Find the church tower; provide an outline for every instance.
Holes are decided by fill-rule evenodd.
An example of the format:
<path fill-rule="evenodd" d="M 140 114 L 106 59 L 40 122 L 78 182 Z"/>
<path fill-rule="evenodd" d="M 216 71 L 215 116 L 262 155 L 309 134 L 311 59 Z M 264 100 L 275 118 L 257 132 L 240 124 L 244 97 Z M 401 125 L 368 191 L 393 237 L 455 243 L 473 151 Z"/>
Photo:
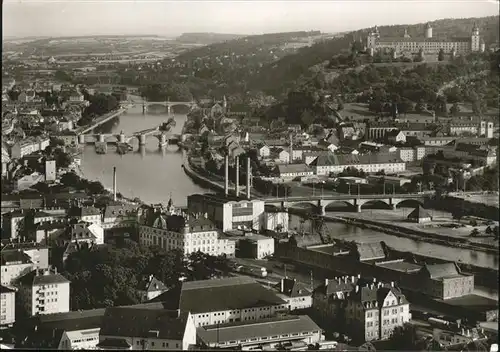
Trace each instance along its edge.
<path fill-rule="evenodd" d="M 376 26 L 374 30 L 368 34 L 367 41 L 367 48 L 370 48 L 375 49 L 376 45 L 376 41 L 380 36 L 378 29 L 378 26 Z"/>
<path fill-rule="evenodd" d="M 474 52 L 480 51 L 480 40 L 479 29 L 475 23 L 474 25 L 471 37 L 471 51 Z"/>

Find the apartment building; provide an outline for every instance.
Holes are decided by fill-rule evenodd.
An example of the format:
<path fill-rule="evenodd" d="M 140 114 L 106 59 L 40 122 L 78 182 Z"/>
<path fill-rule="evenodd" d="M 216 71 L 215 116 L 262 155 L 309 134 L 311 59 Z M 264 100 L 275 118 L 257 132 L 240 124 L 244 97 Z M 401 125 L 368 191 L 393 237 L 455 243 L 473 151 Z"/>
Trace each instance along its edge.
<path fill-rule="evenodd" d="M 39 314 L 48 314 L 69 312 L 70 290 L 70 281 L 60 274 L 54 269 L 38 269 L 30 272 L 19 279 L 19 293 L 20 299 L 24 306 L 28 315 L 33 316 Z"/>
<path fill-rule="evenodd" d="M 15 289 L 1 285 L 1 306 L 0 325 L 0 329 L 11 327 L 15 321 L 15 297 L 16 293 Z"/>
<path fill-rule="evenodd" d="M 12 242 L 5 244 L 2 249 L 2 253 L 9 253 L 15 251 L 21 251 L 25 254 L 28 255 L 35 268 L 44 269 L 49 267 L 49 247 L 35 242 Z"/>
<path fill-rule="evenodd" d="M 9 286 L 13 284 L 16 279 L 29 272 L 34 269 L 34 265 L 31 259 L 27 254 L 20 250 L 15 250 L 11 251 L 1 251 L 1 285 Z"/>
<path fill-rule="evenodd" d="M 77 219 L 81 221 L 92 223 L 101 226 L 102 224 L 102 214 L 100 209 L 93 207 L 75 207 L 70 209 L 68 213 L 68 217 Z"/>
<path fill-rule="evenodd" d="M 216 256 L 225 254 L 229 257 L 234 257 L 235 253 L 235 249 L 234 242 L 225 238 L 219 238 L 219 233 L 213 222 L 208 219 L 206 214 L 193 216 L 172 215 L 151 210 L 140 217 L 139 222 L 139 243 L 142 245 L 152 245 L 159 246 L 167 250 L 178 249 L 187 255 L 191 253 L 199 251 Z"/>
<path fill-rule="evenodd" d="M 25 156 L 41 150 L 45 150 L 50 143 L 50 139 L 47 137 L 30 137 L 15 143 L 12 147 L 11 152 L 11 156 L 13 159 L 17 159 L 21 158 Z"/>
<path fill-rule="evenodd" d="M 328 175 L 331 173 L 339 173 L 349 167 L 364 171 L 366 173 L 375 173 L 384 170 L 387 174 L 405 171 L 406 167 L 406 163 L 395 153 L 382 153 L 362 155 L 338 155 L 330 152 L 328 155 L 322 155 L 316 158 L 310 165 L 315 171 L 315 175 Z"/>
<path fill-rule="evenodd" d="M 300 309 L 306 309 L 312 307 L 312 288 L 305 285 L 299 282 L 295 279 L 286 277 L 287 278 L 282 278 L 275 288 L 278 291 L 277 296 L 281 298 L 286 301 L 290 311 Z"/>
<path fill-rule="evenodd" d="M 363 287 L 356 285 L 355 289 L 347 299 L 345 314 L 346 323 L 356 339 L 366 341 L 385 339 L 390 337 L 395 327 L 400 326 L 410 321 L 411 317 L 408 300 L 392 282 L 390 285 L 385 285 L 380 282 L 369 284 Z"/>
<path fill-rule="evenodd" d="M 116 204 L 108 204 L 104 210 L 103 218 L 101 226 L 103 229 L 134 228 L 136 224 L 137 220 L 137 206 L 132 204 L 116 203 Z"/>
<path fill-rule="evenodd" d="M 170 311 L 162 309 L 155 309 L 146 305 L 136 305 L 138 306 L 117 307 L 107 308 L 103 318 L 99 336 L 99 344 L 96 346 L 100 349 L 156 350 L 182 350 L 186 351 L 196 344 L 196 330 L 192 314 L 188 313 L 179 313 L 176 311 Z"/>
<path fill-rule="evenodd" d="M 181 314 L 191 312 L 196 326 L 203 326 L 236 322 L 255 321 L 273 316 L 278 312 L 288 311 L 290 308 L 285 300 L 279 297 L 272 291 L 264 287 L 254 280 L 248 277 L 236 277 L 232 278 L 184 282 L 155 298 L 151 302 L 163 302 L 165 309 L 180 310 Z"/>
<path fill-rule="evenodd" d="M 280 178 L 285 179 L 291 180 L 299 177 L 303 177 L 312 176 L 314 172 L 308 165 L 304 164 L 289 164 L 285 165 L 277 165 L 279 176 Z"/>

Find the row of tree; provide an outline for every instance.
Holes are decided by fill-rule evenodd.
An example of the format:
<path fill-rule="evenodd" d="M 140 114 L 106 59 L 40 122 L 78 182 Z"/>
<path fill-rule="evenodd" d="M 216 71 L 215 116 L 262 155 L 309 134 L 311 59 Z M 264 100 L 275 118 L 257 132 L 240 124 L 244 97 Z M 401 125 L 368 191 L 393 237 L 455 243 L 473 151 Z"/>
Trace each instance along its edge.
<path fill-rule="evenodd" d="M 229 261 L 224 257 L 215 257 L 201 253 L 195 253 L 186 258 L 182 252 L 177 250 L 166 251 L 158 247 L 151 247 L 141 246 L 132 241 L 125 240 L 120 244 L 91 249 L 84 247 L 70 255 L 67 260 L 62 274 L 71 281 L 71 306 L 73 310 L 82 310 L 141 303 L 140 285 L 147 276 L 152 275 L 169 287 L 176 285 L 182 277 L 187 280 L 199 280 L 208 279 L 216 275 L 226 275 L 230 270 Z"/>

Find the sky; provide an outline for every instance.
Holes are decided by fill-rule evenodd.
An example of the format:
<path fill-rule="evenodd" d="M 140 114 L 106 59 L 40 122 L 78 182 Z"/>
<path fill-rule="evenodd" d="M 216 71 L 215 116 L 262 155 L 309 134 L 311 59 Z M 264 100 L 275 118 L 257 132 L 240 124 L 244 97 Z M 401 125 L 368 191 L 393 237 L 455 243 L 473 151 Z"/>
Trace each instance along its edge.
<path fill-rule="evenodd" d="M 499 15 L 499 0 L 442 1 L 438 0 L 389 0 L 385 1 L 339 0 L 306 1 L 294 0 L 281 1 L 263 0 L 243 1 L 239 0 L 197 1 L 180 0 L 172 1 L 148 0 L 98 0 L 94 1 L 82 0 L 3 0 L 2 23 L 3 37 L 53 36 L 116 35 L 132 35 L 153 34 L 170 37 L 176 36 L 186 32 L 207 32 L 241 34 L 255 34 L 307 30 L 318 30 L 328 33 L 342 32 L 381 25 L 420 23 L 445 18 L 461 18 Z"/>

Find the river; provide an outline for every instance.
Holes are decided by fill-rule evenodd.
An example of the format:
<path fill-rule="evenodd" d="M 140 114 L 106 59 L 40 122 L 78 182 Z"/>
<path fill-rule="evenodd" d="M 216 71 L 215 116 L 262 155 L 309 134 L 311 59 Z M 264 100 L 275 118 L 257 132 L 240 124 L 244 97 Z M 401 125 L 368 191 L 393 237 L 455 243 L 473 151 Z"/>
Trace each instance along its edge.
<path fill-rule="evenodd" d="M 145 148 L 139 148 L 137 140 L 133 140 L 134 151 L 124 155 L 120 155 L 114 152 L 114 147 L 110 147 L 107 154 L 100 155 L 95 153 L 94 145 L 85 146 L 83 151 L 81 168 L 86 178 L 100 181 L 107 188 L 112 188 L 112 172 L 113 166 L 117 166 L 117 190 L 125 196 L 134 198 L 138 197 L 148 203 L 167 203 L 171 193 L 174 204 L 178 206 L 185 206 L 187 202 L 187 195 L 207 192 L 207 190 L 193 183 L 191 179 L 187 177 L 181 167 L 182 163 L 182 155 L 177 146 L 169 146 L 163 151 L 159 149 L 157 138 L 149 137 Z M 390 246 L 398 250 L 402 250 L 444 259 L 460 261 L 484 267 L 498 268 L 498 255 L 464 249 L 449 247 L 393 236 L 372 230 L 336 223 L 327 223 L 328 229 L 336 238 L 364 242 L 384 241 Z M 130 109 L 120 117 L 109 122 L 98 128 L 105 133 L 119 133 L 123 130 L 127 135 L 137 131 L 155 127 L 168 120 L 169 116 L 165 113 L 152 113 L 142 114 L 142 108 L 138 106 Z M 173 129 L 173 133 L 180 133 L 187 116 L 183 114 L 175 114 L 176 125 Z M 300 222 L 298 216 L 291 216 L 290 229 L 300 229 Z M 307 222 L 303 225 L 305 230 L 309 232 L 310 226 Z"/>
<path fill-rule="evenodd" d="M 119 155 L 111 145 L 108 149 L 107 154 L 96 154 L 94 146 L 88 145 L 83 148 L 81 168 L 85 177 L 92 180 L 98 180 L 107 188 L 112 188 L 112 173 L 113 167 L 117 167 L 117 191 L 127 197 L 138 197 L 149 204 L 167 203 L 171 194 L 174 204 L 184 207 L 187 203 L 187 195 L 207 191 L 192 182 L 182 169 L 182 153 L 177 146 L 173 145 L 161 150 L 158 146 L 158 140 L 154 137 L 148 137 L 145 148 L 139 148 L 138 142 L 135 138 L 131 143 L 134 147 L 134 151 L 124 155 Z M 171 118 L 166 112 L 142 114 L 142 107 L 136 106 L 131 108 L 124 114 L 99 127 L 99 132 L 119 134 L 122 130 L 126 135 L 157 126 Z M 176 126 L 172 129 L 172 133 L 180 133 L 187 116 L 183 114 L 175 114 Z"/>
<path fill-rule="evenodd" d="M 491 254 L 483 252 L 466 249 L 450 247 L 426 242 L 421 242 L 406 238 L 394 236 L 373 230 L 369 229 L 365 229 L 351 225 L 331 222 L 325 222 L 323 231 L 327 232 L 335 238 L 343 240 L 354 241 L 360 243 L 365 243 L 383 241 L 389 246 L 397 250 L 406 251 L 427 256 L 476 265 L 482 267 L 494 268 L 498 270 L 499 265 L 498 258 L 498 254 Z M 311 223 L 307 219 L 302 225 L 299 216 L 295 215 L 291 215 L 289 225 L 290 229 L 304 230 L 306 232 L 311 232 Z"/>

